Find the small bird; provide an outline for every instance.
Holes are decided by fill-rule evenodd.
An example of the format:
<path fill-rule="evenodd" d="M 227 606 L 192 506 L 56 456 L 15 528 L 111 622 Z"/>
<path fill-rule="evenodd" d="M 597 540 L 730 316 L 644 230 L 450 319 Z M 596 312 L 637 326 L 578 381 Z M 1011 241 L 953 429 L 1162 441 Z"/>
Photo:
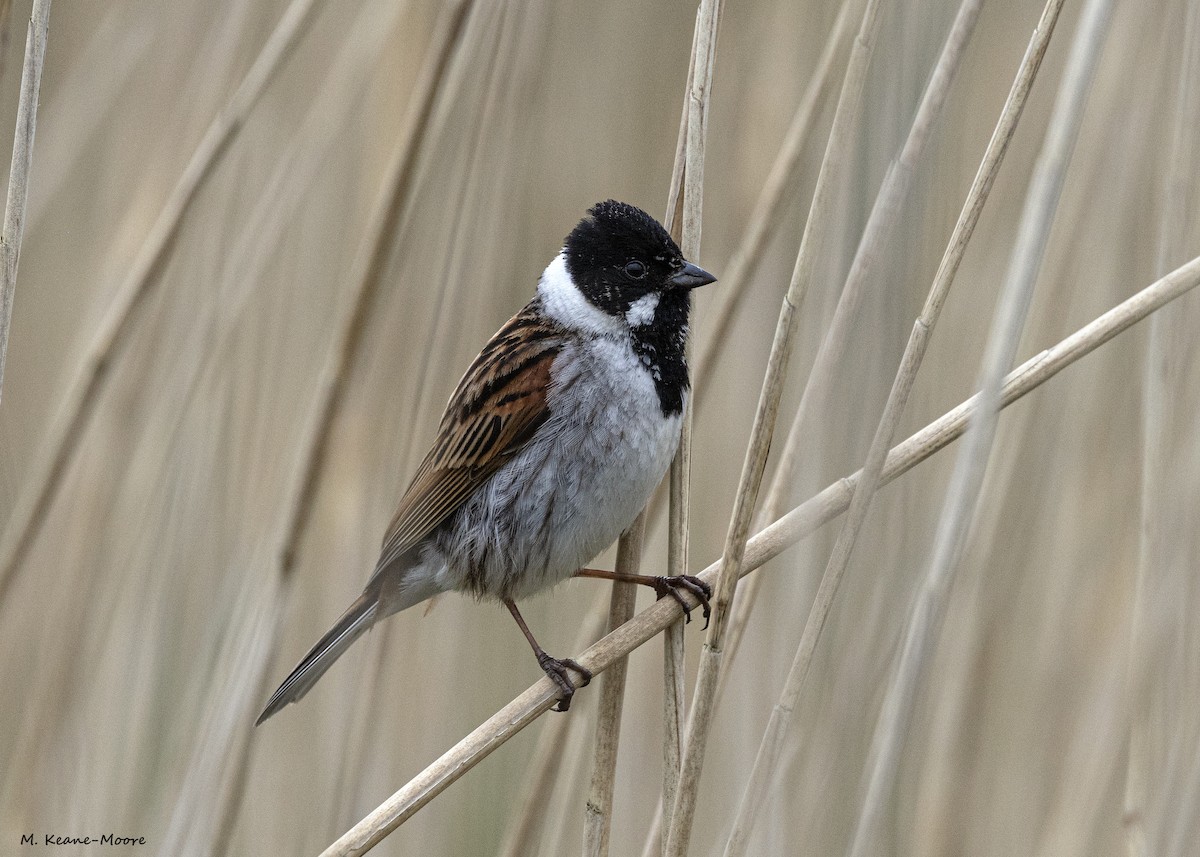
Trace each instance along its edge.
<path fill-rule="evenodd" d="M 661 481 L 676 450 L 690 384 L 685 356 L 691 291 L 717 278 L 686 260 L 661 223 L 635 206 L 610 200 L 592 207 L 542 274 L 534 298 L 493 336 L 466 372 L 449 400 L 434 442 L 399 503 L 373 573 L 360 596 L 302 660 L 269 699 L 257 724 L 302 697 L 360 635 L 380 620 L 450 589 L 504 602 L 532 647 L 539 664 L 560 690 L 557 711 L 568 711 L 574 690 L 570 670 L 586 685 L 592 674 L 575 661 L 548 656 L 531 633 L 514 602 L 574 576 L 630 581 L 653 587 L 660 598 L 670 595 L 689 613 L 680 591 L 691 592 L 709 617 L 710 587 L 693 576 L 655 577 L 596 570 L 583 567 L 627 529 Z"/>

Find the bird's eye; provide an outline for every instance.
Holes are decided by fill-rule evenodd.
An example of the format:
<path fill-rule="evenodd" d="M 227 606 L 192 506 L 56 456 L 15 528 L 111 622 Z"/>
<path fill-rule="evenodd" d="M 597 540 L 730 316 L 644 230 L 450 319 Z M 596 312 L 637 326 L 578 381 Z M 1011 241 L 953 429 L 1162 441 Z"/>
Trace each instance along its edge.
<path fill-rule="evenodd" d="M 624 266 L 624 273 L 630 278 L 636 280 L 640 280 L 646 275 L 647 271 L 646 266 L 641 262 L 637 260 L 631 260 Z"/>

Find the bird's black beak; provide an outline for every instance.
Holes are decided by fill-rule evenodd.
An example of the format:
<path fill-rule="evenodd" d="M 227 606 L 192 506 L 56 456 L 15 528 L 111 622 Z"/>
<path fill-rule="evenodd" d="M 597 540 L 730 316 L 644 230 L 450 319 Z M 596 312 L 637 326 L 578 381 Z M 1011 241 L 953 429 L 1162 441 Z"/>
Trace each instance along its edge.
<path fill-rule="evenodd" d="M 673 273 L 667 280 L 667 284 L 674 287 L 685 289 L 692 289 L 713 283 L 718 278 L 694 264 L 685 262 L 684 266 Z"/>

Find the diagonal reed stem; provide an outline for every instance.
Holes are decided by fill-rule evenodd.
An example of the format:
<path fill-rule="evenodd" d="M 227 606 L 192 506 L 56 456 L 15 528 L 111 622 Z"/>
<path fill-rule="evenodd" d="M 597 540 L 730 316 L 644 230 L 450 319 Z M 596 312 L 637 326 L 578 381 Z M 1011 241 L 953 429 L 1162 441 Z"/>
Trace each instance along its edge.
<path fill-rule="evenodd" d="M 1113 0 L 1090 0 L 1083 9 L 1043 144 L 1034 168 L 1008 270 L 984 354 L 977 407 L 951 476 L 928 570 L 913 605 L 895 673 L 886 694 L 868 758 L 869 773 L 864 801 L 849 854 L 860 857 L 876 852 L 878 831 L 896 774 L 903 737 L 907 733 L 917 689 L 946 610 L 949 590 L 966 544 L 968 533 L 980 496 L 998 422 L 1004 374 L 1015 358 L 1087 101 L 1108 29 Z"/>
<path fill-rule="evenodd" d="M 444 754 L 322 852 L 322 857 L 364 854 L 481 761 L 556 704 L 558 690 L 546 677 L 527 689 Z M 1046 350 L 1034 355 L 1007 376 L 1001 390 L 1000 405 L 1005 408 L 1153 312 L 1200 285 L 1200 256 L 1145 288 Z M 861 474 L 857 472 L 836 481 L 749 539 L 739 573 L 746 576 L 845 511 Z M 888 484 L 962 436 L 981 399 L 978 393 L 894 447 L 888 454 L 879 484 Z M 660 600 L 591 646 L 576 659 L 597 674 L 658 634 L 679 617 L 679 607 L 672 601 Z M 718 560 L 698 575 L 711 584 L 722 562 Z"/>
<path fill-rule="evenodd" d="M 848 148 L 846 142 L 857 110 L 878 26 L 879 0 L 869 0 L 851 55 L 792 277 L 782 304 L 731 517 L 721 567 L 714 590 L 713 614 L 701 659 L 684 745 L 680 778 L 665 837 L 664 856 L 679 857 L 686 855 L 697 804 L 698 788 L 714 707 L 717 679 L 720 670 L 729 615 L 784 384 L 795 330 L 795 321 L 812 278 L 816 254 L 827 226 L 833 169 Z"/>
<path fill-rule="evenodd" d="M 582 717 L 552 717 L 542 727 L 521 782 L 523 792 L 519 810 L 511 815 L 500 847 L 496 852 L 497 857 L 522 857 L 537 853 L 537 845 L 543 835 L 542 827 L 546 817 L 546 809 L 553 793 L 553 788 L 562 766 L 564 755 L 563 748 L 578 745 L 583 736 L 580 734 L 587 722 Z M 600 609 L 592 609 L 582 625 L 574 651 L 582 650 L 592 641 L 602 636 L 610 630 L 605 623 L 609 612 L 599 605 Z"/>
<path fill-rule="evenodd" d="M 725 853 L 726 857 L 744 854 L 756 814 L 775 770 L 781 746 L 815 647 L 879 481 L 884 461 L 947 294 L 986 201 L 1032 87 L 1062 5 L 1062 0 L 1048 0 L 1022 61 L 938 269 L 920 317 L 915 322 L 849 508 L 848 515 L 832 551 L 789 675 L 797 680 L 786 684 L 780 699 L 774 707 L 737 812 Z M 942 63 L 956 63 L 978 13 L 978 3 L 963 2 L 919 113 L 940 100 L 929 94 L 937 80 L 949 85 L 950 72 Z M 781 458 L 780 469 L 765 507 L 778 508 L 791 468 L 786 462 L 795 457 L 803 408 L 798 411 Z M 899 163 L 910 174 L 915 162 L 902 156 Z M 930 120 L 916 120 L 912 132 L 928 125 Z"/>
<path fill-rule="evenodd" d="M 745 231 L 722 276 L 721 287 L 707 315 L 714 320 L 697 350 L 694 375 L 697 380 L 696 394 L 689 403 L 689 412 L 703 404 L 706 387 L 698 384 L 710 374 L 713 356 L 724 346 L 734 313 L 745 293 L 744 285 L 755 269 L 767 242 L 775 233 L 786 198 L 785 191 L 794 184 L 801 155 L 813 129 L 815 113 L 829 91 L 833 64 L 844 48 L 856 0 L 844 0 L 816 67 L 758 198 Z M 664 786 L 643 844 L 643 857 L 662 853 L 662 829 L 669 824 L 669 812 L 673 808 L 680 767 L 685 724 L 684 679 L 684 631 L 681 622 L 667 628 L 664 637 Z M 668 575 L 682 574 L 688 566 L 686 551 L 677 549 L 677 532 L 687 532 L 687 521 L 676 521 L 674 500 L 669 528 Z M 755 598 L 743 598 L 739 591 L 727 649 L 731 655 L 737 648 L 745 626 L 743 617 Z M 690 454 L 690 426 L 685 426 L 679 454 Z M 723 669 L 716 696 L 719 700 L 729 671 Z M 676 491 L 675 480 L 683 480 L 672 468 L 672 492 Z M 756 589 L 759 578 L 753 577 L 749 584 Z M 760 513 L 756 520 L 768 523 Z"/>

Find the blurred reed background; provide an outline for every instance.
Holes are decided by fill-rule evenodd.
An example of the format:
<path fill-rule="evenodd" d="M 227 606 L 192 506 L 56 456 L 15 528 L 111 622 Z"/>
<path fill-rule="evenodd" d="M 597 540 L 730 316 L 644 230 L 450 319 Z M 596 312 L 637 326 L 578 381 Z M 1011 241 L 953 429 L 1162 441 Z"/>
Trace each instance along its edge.
<path fill-rule="evenodd" d="M 379 538 L 462 369 L 493 330 L 529 298 L 541 269 L 589 204 L 611 196 L 664 213 L 696 9 L 693 2 L 319 0 L 182 209 L 87 399 L 88 361 L 209 125 L 230 101 L 290 6 L 283 0 L 60 3 L 52 13 L 25 234 L 0 418 L 0 511 L 6 567 L 0 586 L 0 853 L 17 853 L 22 832 L 146 836 L 136 854 L 315 854 L 539 675 L 506 611 L 454 595 L 380 625 L 299 705 L 253 730 L 264 696 L 360 589 L 376 557 Z M 876 844 L 883 854 L 1200 854 L 1200 641 L 1198 567 L 1200 294 L 1183 297 L 1002 413 L 996 447 L 934 654 L 924 673 Z M 1198 0 L 1116 2 L 1017 359 L 1035 354 L 1198 253 Z M 881 490 L 863 529 L 784 744 L 784 758 L 750 840 L 750 854 L 839 854 L 848 849 L 862 802 L 869 747 L 917 586 L 928 565 L 955 451 L 948 450 Z M 902 212 L 849 326 L 849 347 L 806 410 L 786 509 L 861 465 L 907 340 L 1043 3 L 989 0 L 983 10 Z M 716 59 L 706 157 L 702 265 L 725 273 L 841 8 L 836 0 L 759 0 L 725 7 Z M 767 243 L 704 378 L 693 438 L 691 566 L 702 569 L 720 554 L 780 299 L 787 286 L 846 60 L 841 49 Z M 777 457 L 878 189 L 903 142 L 958 5 L 940 0 L 886 0 L 849 151 L 831 180 L 833 207 L 802 316 L 776 437 Z M 898 441 L 971 395 L 1029 180 L 1083 3 L 1069 0 L 901 421 Z M 497 855 L 530 787 L 526 770 L 539 732 L 565 718 L 560 768 L 521 854 L 578 853 L 598 690 L 581 691 L 569 715 L 543 717 L 401 827 L 376 854 Z M 712 730 L 690 854 L 722 855 L 732 818 L 838 529 L 832 524 L 771 562 Z M 642 855 L 661 786 L 661 645 L 633 654 L 617 775 L 611 854 Z M 607 587 L 579 580 L 523 608 L 547 650 L 567 656 Z M 285 561 L 322 405 L 345 329 L 357 332 L 293 565 Z M 29 1 L 1 8 L 0 117 L 14 118 Z M 40 508 L 66 403 L 87 402 L 60 475 Z M 705 350 L 722 284 L 700 292 L 694 325 Z M 662 522 L 649 534 L 644 570 L 666 563 Z M 353 325 L 356 294 L 376 286 L 364 324 Z M 704 637 L 693 622 L 686 639 L 693 662 Z"/>

